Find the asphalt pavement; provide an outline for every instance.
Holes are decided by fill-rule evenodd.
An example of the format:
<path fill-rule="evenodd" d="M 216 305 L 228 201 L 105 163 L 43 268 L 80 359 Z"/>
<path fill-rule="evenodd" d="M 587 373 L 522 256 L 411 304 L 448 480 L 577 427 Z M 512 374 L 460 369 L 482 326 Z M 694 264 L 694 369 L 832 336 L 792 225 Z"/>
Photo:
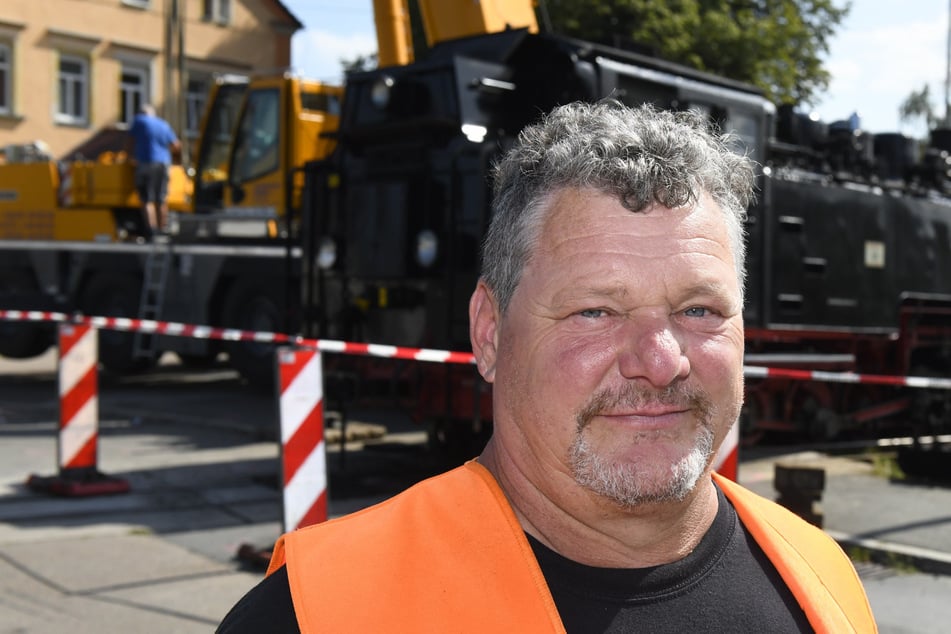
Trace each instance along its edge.
<path fill-rule="evenodd" d="M 198 391 L 182 397 L 190 414 L 168 417 L 133 392 L 101 409 L 98 469 L 129 483 L 129 493 L 67 499 L 37 492 L 24 485 L 29 476 L 56 473 L 56 399 L 49 392 L 49 369 L 42 360 L 32 364 L 0 362 L 0 633 L 96 633 L 211 632 L 230 607 L 261 578 L 261 570 L 235 556 L 242 545 L 270 546 L 281 532 L 281 496 L 276 484 L 277 442 L 247 423 L 228 425 L 227 403 L 217 405 L 218 417 L 203 412 L 208 399 Z M 800 450 L 741 452 L 740 482 L 774 500 L 773 475 L 776 464 L 822 468 L 826 480 L 818 506 L 824 529 L 850 552 L 866 585 L 881 632 L 927 634 L 951 631 L 951 485 L 888 478 L 871 460 Z M 350 429 L 387 430 L 387 436 L 350 444 L 346 454 L 331 446 L 330 515 L 346 513 L 386 497 L 434 467 L 420 458 L 421 435 L 411 428 L 378 420 L 355 420 Z M 260 412 L 243 412 L 244 416 L 267 418 L 272 411 L 265 402 Z"/>

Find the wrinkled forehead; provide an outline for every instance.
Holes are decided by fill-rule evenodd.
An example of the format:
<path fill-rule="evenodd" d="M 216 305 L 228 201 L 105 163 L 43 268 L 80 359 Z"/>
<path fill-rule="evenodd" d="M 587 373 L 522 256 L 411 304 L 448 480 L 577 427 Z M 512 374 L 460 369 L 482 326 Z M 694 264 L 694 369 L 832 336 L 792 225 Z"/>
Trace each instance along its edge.
<path fill-rule="evenodd" d="M 561 189 L 547 199 L 536 224 L 536 233 L 528 260 L 543 253 L 556 258 L 560 250 L 587 240 L 587 248 L 593 253 L 602 250 L 619 254 L 632 251 L 648 256 L 664 256 L 671 250 L 714 249 L 720 258 L 730 263 L 737 272 L 737 282 L 741 284 L 742 276 L 740 262 L 742 245 L 737 245 L 737 231 L 732 227 L 727 213 L 708 195 L 704 195 L 694 204 L 671 208 L 658 204 L 653 204 L 640 211 L 632 211 L 623 206 L 616 196 L 589 188 L 579 189 Z"/>

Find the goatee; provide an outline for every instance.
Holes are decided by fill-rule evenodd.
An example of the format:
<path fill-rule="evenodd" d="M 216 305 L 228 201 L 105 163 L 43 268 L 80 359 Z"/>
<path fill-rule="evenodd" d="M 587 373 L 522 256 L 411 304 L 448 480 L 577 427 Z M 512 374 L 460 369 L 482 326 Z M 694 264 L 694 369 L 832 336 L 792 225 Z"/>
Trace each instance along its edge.
<path fill-rule="evenodd" d="M 569 463 L 574 479 L 582 486 L 624 508 L 631 508 L 647 504 L 682 501 L 693 490 L 707 469 L 714 452 L 714 434 L 713 423 L 716 407 L 703 391 L 676 384 L 661 390 L 648 389 L 629 382 L 622 390 L 604 390 L 596 394 L 578 414 L 576 436 L 569 449 Z M 696 429 L 692 444 L 681 457 L 666 465 L 647 465 L 602 454 L 592 447 L 586 433 L 592 419 L 600 415 L 621 411 L 637 411 L 658 406 L 673 407 L 691 412 L 696 418 Z M 634 435 L 633 442 L 641 438 L 646 442 L 657 436 L 656 432 L 646 431 Z"/>

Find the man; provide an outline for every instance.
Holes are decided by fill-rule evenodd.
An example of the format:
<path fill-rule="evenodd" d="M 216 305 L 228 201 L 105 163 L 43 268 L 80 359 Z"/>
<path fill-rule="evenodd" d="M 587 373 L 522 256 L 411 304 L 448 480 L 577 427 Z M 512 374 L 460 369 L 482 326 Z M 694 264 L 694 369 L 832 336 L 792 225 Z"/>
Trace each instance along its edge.
<path fill-rule="evenodd" d="M 828 536 L 781 508 L 710 472 L 711 460 L 740 411 L 742 395 L 744 247 L 741 223 L 754 186 L 752 162 L 729 151 L 726 139 L 708 133 L 701 115 L 668 113 L 605 102 L 562 106 L 525 132 L 497 168 L 493 220 L 484 245 L 482 277 L 470 300 L 470 337 L 480 373 L 494 387 L 494 434 L 478 460 L 425 482 L 377 506 L 353 515 L 285 535 L 276 547 L 268 577 L 232 610 L 219 631 L 405 632 L 873 632 L 876 628 L 866 597 L 850 561 Z"/>
<path fill-rule="evenodd" d="M 172 161 L 172 152 L 180 151 L 180 142 L 169 124 L 163 119 L 157 116 L 153 107 L 146 103 L 135 117 L 129 131 L 131 142 L 133 146 L 133 157 L 136 162 L 135 173 L 135 185 L 146 214 L 147 221 L 154 232 L 166 231 L 167 219 L 167 209 L 168 167 Z"/>

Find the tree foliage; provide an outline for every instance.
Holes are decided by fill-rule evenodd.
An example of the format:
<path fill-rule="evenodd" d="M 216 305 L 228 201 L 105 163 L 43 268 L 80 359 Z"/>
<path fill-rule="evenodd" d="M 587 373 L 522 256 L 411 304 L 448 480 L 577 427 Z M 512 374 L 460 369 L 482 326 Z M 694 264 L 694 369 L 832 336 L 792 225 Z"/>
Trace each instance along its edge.
<path fill-rule="evenodd" d="M 940 114 L 936 113 L 931 101 L 930 89 L 928 84 L 924 84 L 922 89 L 918 91 L 913 90 L 899 106 L 899 116 L 903 122 L 912 122 L 916 120 L 920 120 L 926 125 L 929 130 L 940 125 L 947 125 L 946 117 L 944 113 Z"/>
<path fill-rule="evenodd" d="M 837 8 L 832 0 L 542 0 L 540 7 L 542 22 L 549 22 L 553 32 L 619 47 L 644 46 L 661 57 L 699 69 L 756 85 L 776 104 L 810 105 L 814 103 L 829 85 L 830 75 L 823 65 L 822 56 L 828 52 L 829 41 L 850 9 L 849 1 Z"/>
<path fill-rule="evenodd" d="M 377 67 L 378 61 L 378 53 L 363 55 L 358 55 L 353 58 L 342 58 L 339 60 L 345 73 L 356 72 L 371 70 Z"/>

